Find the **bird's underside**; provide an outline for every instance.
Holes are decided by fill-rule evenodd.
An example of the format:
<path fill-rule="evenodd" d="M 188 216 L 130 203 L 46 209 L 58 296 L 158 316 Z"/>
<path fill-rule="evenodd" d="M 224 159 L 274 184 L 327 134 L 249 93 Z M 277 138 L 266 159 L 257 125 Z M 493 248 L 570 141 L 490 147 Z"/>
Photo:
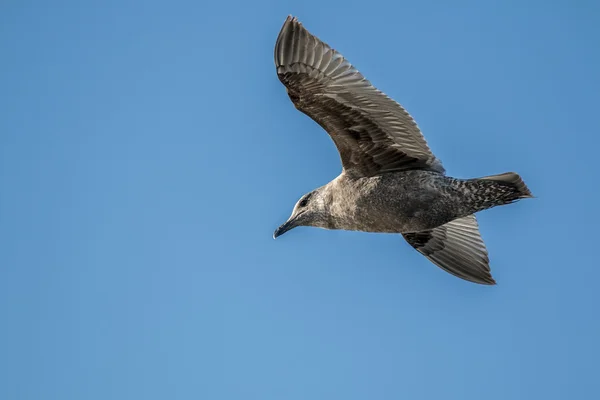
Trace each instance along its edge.
<path fill-rule="evenodd" d="M 295 107 L 318 123 L 330 136 L 339 151 L 344 176 L 355 179 L 412 171 L 421 171 L 440 176 L 446 174 L 442 164 L 431 151 L 414 120 L 402 106 L 377 89 L 353 66 L 338 52 L 306 30 L 296 18 L 288 17 L 283 25 L 276 42 L 274 54 L 277 74 Z M 488 254 L 480 234 L 475 215 L 463 216 L 427 230 L 401 234 L 409 244 L 439 267 L 460 278 L 482 284 L 495 284 L 490 272 Z M 292 228 L 292 223 L 304 215 L 302 223 L 296 221 L 294 226 L 303 225 L 320 226 L 308 220 L 302 208 L 311 208 L 307 196 L 298 202 L 291 218 L 274 233 L 275 237 Z M 483 179 L 495 182 L 500 189 L 512 185 L 512 189 L 523 183 L 518 176 L 503 174 Z M 318 188 L 312 199 L 323 195 Z"/>

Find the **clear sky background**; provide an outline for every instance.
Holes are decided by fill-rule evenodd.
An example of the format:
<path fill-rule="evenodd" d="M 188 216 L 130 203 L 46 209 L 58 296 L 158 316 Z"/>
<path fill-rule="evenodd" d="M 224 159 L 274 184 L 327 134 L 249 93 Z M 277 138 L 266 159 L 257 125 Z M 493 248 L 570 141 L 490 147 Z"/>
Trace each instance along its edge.
<path fill-rule="evenodd" d="M 8 1 L 0 7 L 0 399 L 303 399 L 597 399 L 600 344 L 598 233 L 600 180 L 598 162 L 600 86 L 600 4 L 593 1 L 386 1 L 136 1 Z M 378 87 L 403 104 L 416 119 L 431 146 L 452 176 L 474 177 L 514 170 L 521 174 L 537 198 L 479 214 L 497 287 L 478 286 L 447 275 L 407 245 L 400 236 L 299 228 L 274 241 L 271 232 L 287 218 L 299 196 L 335 178 L 342 168 L 334 145 L 318 125 L 294 109 L 275 73 L 272 47 L 287 14 L 297 15 L 309 30 L 339 50 Z"/>

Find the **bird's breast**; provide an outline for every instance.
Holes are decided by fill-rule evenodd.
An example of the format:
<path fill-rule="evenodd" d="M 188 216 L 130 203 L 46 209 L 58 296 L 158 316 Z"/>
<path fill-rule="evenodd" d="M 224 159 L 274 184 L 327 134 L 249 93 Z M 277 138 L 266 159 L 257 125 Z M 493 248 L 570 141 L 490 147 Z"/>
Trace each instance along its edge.
<path fill-rule="evenodd" d="M 442 192 L 428 182 L 423 180 L 422 176 L 411 172 L 407 172 L 343 181 L 339 182 L 332 202 L 331 211 L 334 228 L 339 229 L 370 232 L 397 233 L 413 232 L 431 229 L 446 222 L 449 217 L 446 212 L 445 199 Z"/>

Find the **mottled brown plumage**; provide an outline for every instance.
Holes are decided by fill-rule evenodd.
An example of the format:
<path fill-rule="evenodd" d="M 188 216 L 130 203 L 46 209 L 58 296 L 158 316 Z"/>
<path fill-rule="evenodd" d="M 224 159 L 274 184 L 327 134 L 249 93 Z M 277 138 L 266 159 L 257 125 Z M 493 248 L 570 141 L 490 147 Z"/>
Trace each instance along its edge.
<path fill-rule="evenodd" d="M 378 90 L 355 69 L 341 54 L 308 32 L 296 18 L 288 17 L 281 30 L 275 46 L 275 62 L 278 75 L 295 107 L 313 119 L 328 132 L 339 152 L 343 168 L 342 174 L 326 185 L 302 197 L 296 205 L 289 220 L 275 231 L 274 238 L 299 225 L 370 232 L 399 233 L 417 250 L 443 269 L 461 278 L 478 283 L 493 284 L 489 266 L 488 254 L 480 234 L 474 213 L 488 208 L 513 202 L 532 195 L 517 173 L 507 173 L 476 179 L 463 180 L 447 177 L 441 163 L 432 153 L 414 120 L 399 104 Z"/>

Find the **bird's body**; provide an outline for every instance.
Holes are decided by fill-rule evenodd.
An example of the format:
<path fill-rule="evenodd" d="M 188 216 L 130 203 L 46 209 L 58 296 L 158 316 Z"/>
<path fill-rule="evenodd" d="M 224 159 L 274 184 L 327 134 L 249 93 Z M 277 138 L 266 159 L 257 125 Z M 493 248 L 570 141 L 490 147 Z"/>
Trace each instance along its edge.
<path fill-rule="evenodd" d="M 512 172 L 472 179 L 457 179 L 446 176 L 444 167 L 431 151 L 414 120 L 402 106 L 378 90 L 338 52 L 307 31 L 296 18 L 287 17 L 275 44 L 275 62 L 278 77 L 285 86 L 289 97 L 297 109 L 309 116 L 328 132 L 339 152 L 343 168 L 342 173 L 331 182 L 305 195 L 296 203 L 290 219 L 275 231 L 274 238 L 298 226 L 306 226 L 357 231 L 401 234 L 410 245 L 444 270 L 463 279 L 482 284 L 495 284 L 490 272 L 488 254 L 481 237 L 474 213 L 499 205 L 507 204 L 532 195 L 518 174 Z"/>
<path fill-rule="evenodd" d="M 381 233 L 410 233 L 433 229 L 454 219 L 464 217 L 494 206 L 510 203 L 518 198 L 519 192 L 496 181 L 488 181 L 479 179 L 465 180 L 452 178 L 433 171 L 411 170 L 383 174 L 370 177 L 354 177 L 342 174 L 319 190 L 327 201 L 323 202 L 329 207 L 330 221 L 322 228 Z"/>

